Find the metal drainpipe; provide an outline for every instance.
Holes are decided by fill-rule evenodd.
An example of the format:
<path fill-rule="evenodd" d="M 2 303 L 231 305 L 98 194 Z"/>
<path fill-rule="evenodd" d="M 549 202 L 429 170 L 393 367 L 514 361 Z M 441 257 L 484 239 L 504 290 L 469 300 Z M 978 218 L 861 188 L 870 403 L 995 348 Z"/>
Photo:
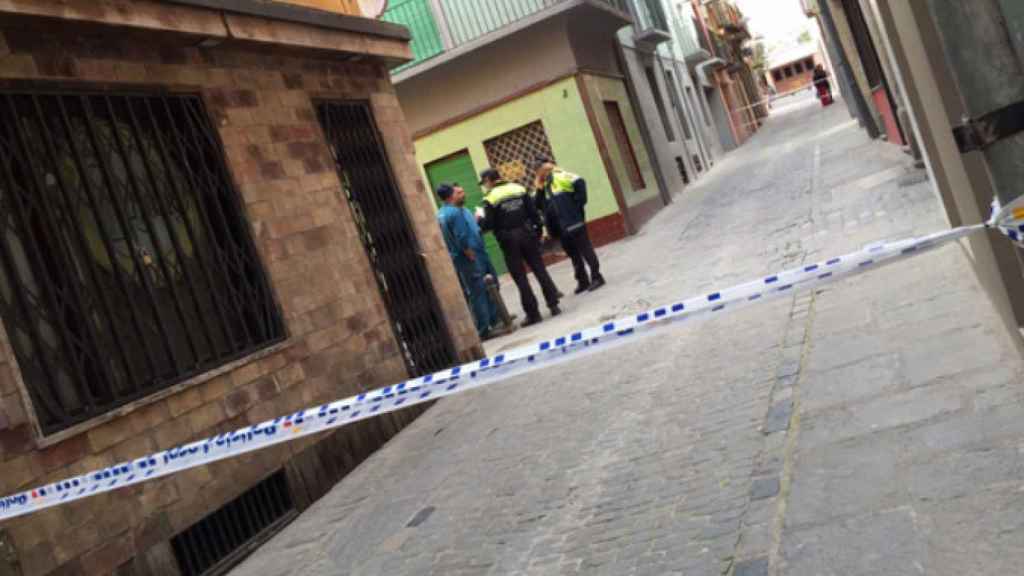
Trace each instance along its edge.
<path fill-rule="evenodd" d="M 843 83 L 846 94 L 852 99 L 858 119 L 867 132 L 870 138 L 875 139 L 881 136 L 881 132 L 853 76 L 845 51 L 840 43 L 838 31 L 832 16 L 829 0 L 821 0 L 819 4 L 822 20 L 825 24 L 827 31 L 827 35 L 835 44 L 835 51 L 838 57 L 838 64 L 840 79 Z"/>
<path fill-rule="evenodd" d="M 942 43 L 946 62 L 959 93 L 967 116 L 975 118 L 1014 103 L 1024 101 L 1024 66 L 1014 49 L 1008 25 L 1024 26 L 1024 14 L 1004 13 L 995 0 L 929 0 L 929 7 Z M 1021 183 L 1024 179 L 1024 136 L 1018 135 L 995 142 L 982 152 L 991 180 L 1001 201 L 1007 202 L 1022 194 Z"/>
<path fill-rule="evenodd" d="M 659 188 L 659 195 L 666 206 L 672 203 L 671 192 L 664 177 L 656 148 L 647 123 L 633 80 L 633 76 L 629 71 L 628 63 L 621 39 L 616 38 L 615 42 L 617 58 L 624 77 L 628 96 L 638 121 L 639 128 L 643 141 L 649 152 L 649 156 Z M 627 202 L 627 210 L 629 209 Z"/>

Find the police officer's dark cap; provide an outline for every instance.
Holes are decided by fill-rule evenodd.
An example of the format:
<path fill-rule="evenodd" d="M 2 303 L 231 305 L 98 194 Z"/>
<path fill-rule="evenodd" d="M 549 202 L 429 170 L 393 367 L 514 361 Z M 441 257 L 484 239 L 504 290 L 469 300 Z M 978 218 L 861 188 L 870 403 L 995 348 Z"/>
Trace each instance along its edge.
<path fill-rule="evenodd" d="M 437 196 L 443 201 L 448 200 L 455 192 L 453 184 L 443 183 L 437 188 L 436 192 Z"/>
<path fill-rule="evenodd" d="M 548 156 L 544 155 L 537 155 L 535 158 L 535 166 L 538 168 L 545 164 L 550 163 L 554 163 L 552 159 Z"/>
<path fill-rule="evenodd" d="M 480 184 L 484 184 L 485 182 L 502 180 L 501 179 L 500 173 L 496 170 L 492 168 L 484 169 L 480 174 Z"/>

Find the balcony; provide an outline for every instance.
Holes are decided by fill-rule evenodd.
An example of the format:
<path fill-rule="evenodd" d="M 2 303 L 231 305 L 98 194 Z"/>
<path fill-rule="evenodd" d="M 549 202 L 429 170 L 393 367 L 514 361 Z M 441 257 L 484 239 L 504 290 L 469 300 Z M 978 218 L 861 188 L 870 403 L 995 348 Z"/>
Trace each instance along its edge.
<path fill-rule="evenodd" d="M 751 39 L 746 19 L 738 8 L 729 0 L 712 0 L 707 5 L 709 19 L 712 29 L 722 35 L 728 37 L 734 41 L 741 41 Z"/>
<path fill-rule="evenodd" d="M 411 47 L 414 57 L 413 61 L 393 70 L 394 80 L 399 82 L 428 68 L 436 62 L 452 58 L 529 26 L 552 15 L 581 6 L 589 6 L 597 8 L 622 22 L 623 27 L 632 21 L 629 5 L 630 0 L 398 0 L 391 3 L 381 19 L 408 27 L 412 37 Z"/>
<path fill-rule="evenodd" d="M 661 0 L 636 0 L 633 2 L 634 8 L 634 40 L 638 47 L 650 50 L 654 49 L 658 44 L 672 40 L 667 18 L 664 12 Z"/>

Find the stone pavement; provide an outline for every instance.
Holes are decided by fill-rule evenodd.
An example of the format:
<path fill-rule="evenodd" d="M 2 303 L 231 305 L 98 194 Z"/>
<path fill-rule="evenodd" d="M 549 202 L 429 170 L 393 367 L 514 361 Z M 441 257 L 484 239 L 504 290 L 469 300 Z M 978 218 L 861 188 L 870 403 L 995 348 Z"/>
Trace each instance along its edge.
<path fill-rule="evenodd" d="M 1023 364 L 974 280 L 963 248 L 956 245 L 806 294 L 751 307 L 706 322 L 679 325 L 659 337 L 441 401 L 234 571 L 238 575 L 586 574 L 791 575 L 1010 574 L 1024 566 L 1024 407 Z M 946 225 L 928 184 L 896 147 L 867 140 L 838 105 L 822 111 L 810 97 L 776 114 L 753 140 L 718 163 L 709 175 L 680 194 L 641 234 L 599 251 L 610 285 L 595 294 L 566 298 L 563 316 L 491 343 L 492 352 L 810 261 L 854 250 L 868 242 L 936 230 Z M 572 287 L 572 270 L 563 263 L 552 274 L 565 292 Z"/>

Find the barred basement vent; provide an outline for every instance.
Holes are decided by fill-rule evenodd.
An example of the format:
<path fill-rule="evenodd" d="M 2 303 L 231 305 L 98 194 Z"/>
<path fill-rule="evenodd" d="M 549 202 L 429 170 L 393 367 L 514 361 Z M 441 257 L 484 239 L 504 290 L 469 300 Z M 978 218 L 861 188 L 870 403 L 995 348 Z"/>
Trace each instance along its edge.
<path fill-rule="evenodd" d="M 284 470 L 281 470 L 258 484 L 243 494 L 173 538 L 171 544 L 181 572 L 185 576 L 207 576 L 226 573 L 299 514 L 292 500 Z"/>
<path fill-rule="evenodd" d="M 681 156 L 677 156 L 675 159 L 679 173 L 685 185 L 690 183 L 689 176 L 685 166 L 684 160 Z"/>

